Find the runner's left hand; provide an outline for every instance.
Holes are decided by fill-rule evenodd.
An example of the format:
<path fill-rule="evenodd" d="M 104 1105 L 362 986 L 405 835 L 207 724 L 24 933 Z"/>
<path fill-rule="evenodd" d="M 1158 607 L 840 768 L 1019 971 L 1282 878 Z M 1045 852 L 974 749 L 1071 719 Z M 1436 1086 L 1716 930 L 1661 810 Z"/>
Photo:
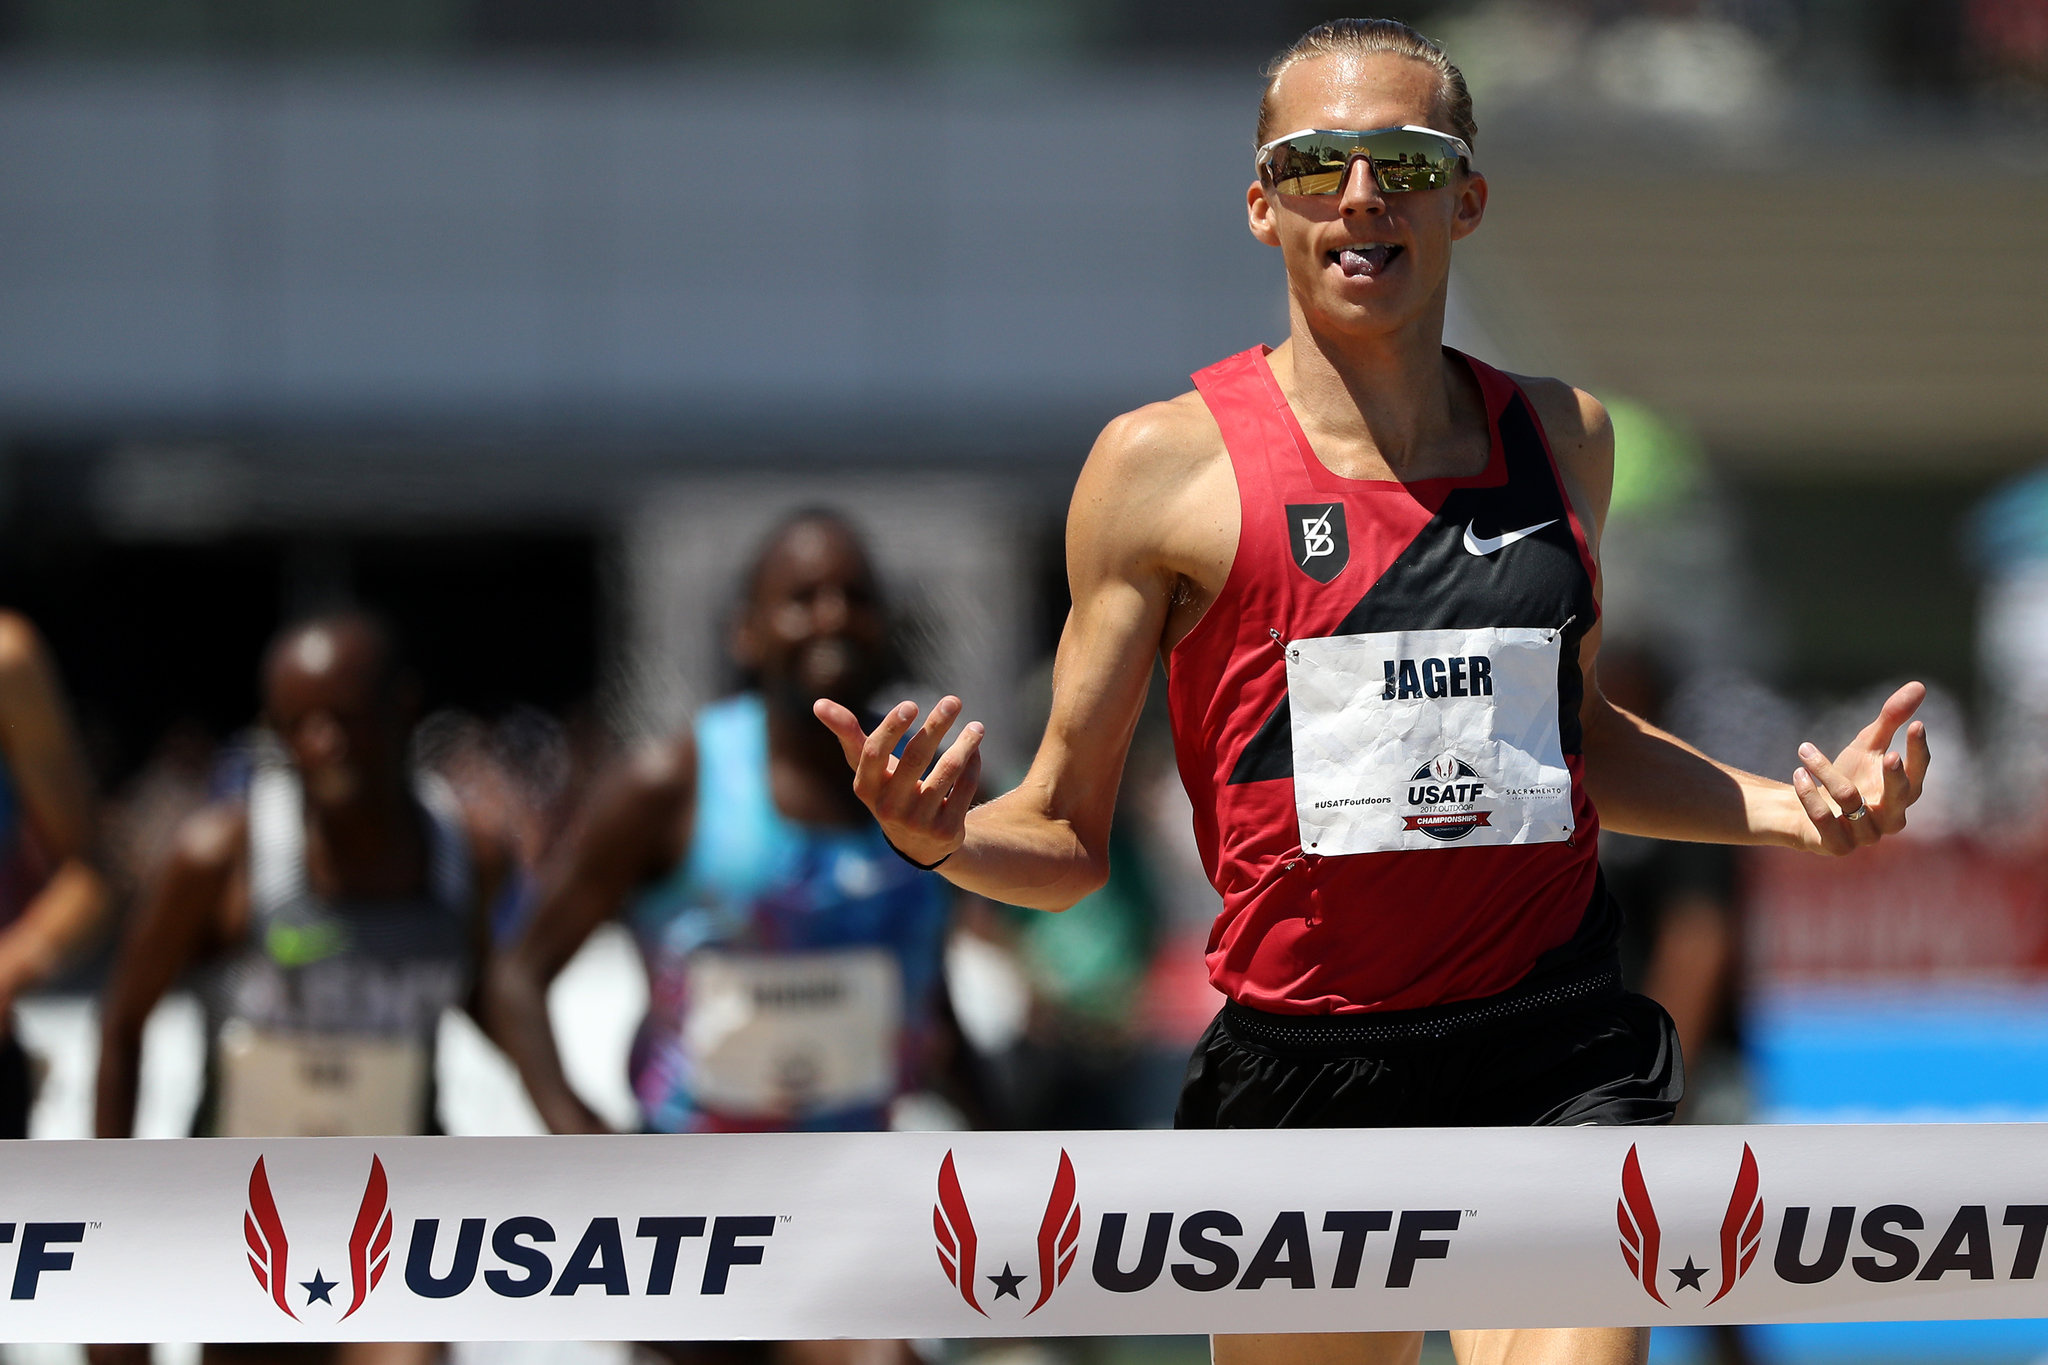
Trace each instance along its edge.
<path fill-rule="evenodd" d="M 1921 794 L 1930 754 L 1924 722 L 1910 719 L 1927 694 L 1924 685 L 1914 681 L 1901 687 L 1884 702 L 1877 717 L 1831 762 L 1810 742 L 1799 746 L 1800 767 L 1793 775 L 1792 786 L 1809 824 L 1801 840 L 1809 849 L 1834 855 L 1845 854 L 1905 828 L 1907 809 Z M 1903 756 L 1888 750 L 1900 726 L 1906 725 L 1906 744 Z M 1859 819 L 1849 818 L 1860 810 L 1868 812 Z"/>

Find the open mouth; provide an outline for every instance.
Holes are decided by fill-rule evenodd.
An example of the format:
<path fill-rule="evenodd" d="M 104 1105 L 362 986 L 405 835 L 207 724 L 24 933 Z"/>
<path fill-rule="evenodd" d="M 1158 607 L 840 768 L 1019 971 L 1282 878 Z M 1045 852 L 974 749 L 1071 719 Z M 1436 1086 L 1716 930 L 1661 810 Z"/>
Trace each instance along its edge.
<path fill-rule="evenodd" d="M 1328 257 L 1339 266 L 1347 277 L 1373 277 L 1385 271 L 1402 253 L 1404 248 L 1396 244 L 1372 243 L 1347 246 L 1327 253 Z"/>

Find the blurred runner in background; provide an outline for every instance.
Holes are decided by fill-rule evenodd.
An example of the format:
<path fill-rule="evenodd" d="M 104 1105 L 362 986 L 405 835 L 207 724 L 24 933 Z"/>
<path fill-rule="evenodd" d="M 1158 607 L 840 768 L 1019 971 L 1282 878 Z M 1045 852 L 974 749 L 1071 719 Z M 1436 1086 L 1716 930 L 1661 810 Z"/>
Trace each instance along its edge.
<path fill-rule="evenodd" d="M 53 665 L 35 628 L 21 615 L 0 610 L 0 1138 L 26 1138 L 34 1087 L 28 1058 L 15 1035 L 12 1006 L 21 994 L 52 976 L 98 927 L 108 900 L 105 880 L 88 855 L 93 818 L 91 782 Z"/>
<path fill-rule="evenodd" d="M 846 782 L 838 742 L 811 718 L 811 701 L 821 694 L 860 709 L 889 675 L 888 633 L 874 568 L 855 531 L 836 514 L 807 510 L 772 531 L 747 575 L 731 644 L 750 689 L 701 711 L 692 726 L 623 762 L 600 787 L 539 896 L 526 932 L 494 963 L 488 988 L 491 1018 L 553 1132 L 603 1132 L 606 1126 L 566 1081 L 546 1007 L 547 986 L 596 928 L 623 910 L 647 964 L 652 1001 L 629 1064 L 645 1127 L 656 1132 L 886 1129 L 892 1103 L 915 1087 L 942 1012 L 940 962 L 950 894 L 943 881 L 898 859 Z M 736 1344 L 663 1347 L 678 1358 L 756 1359 L 764 1352 L 811 1361 L 908 1358 L 897 1343 L 827 1342 L 764 1347 Z"/>
<path fill-rule="evenodd" d="M 134 1121 L 143 1028 L 154 1006 L 190 965 L 206 964 L 199 988 L 207 1018 L 206 1082 L 194 1129 L 199 1136 L 415 1135 L 435 1131 L 434 1046 L 442 1011 L 470 1005 L 487 939 L 487 912 L 507 876 L 509 857 L 498 841 L 471 830 L 444 784 L 418 777 L 406 761 L 416 693 L 384 626 L 364 614 L 319 617 L 285 631 L 267 651 L 262 678 L 268 727 L 278 743 L 260 754 L 245 801 L 214 806 L 187 820 L 127 932 L 104 997 L 96 1124 L 99 1136 L 128 1136 Z M 425 1344 L 352 1343 L 308 1346 L 208 1345 L 206 1361 L 320 1360 L 362 1365 L 433 1359 L 441 1348 Z M 146 1359 L 144 1347 L 95 1347 L 98 1364 Z M 319 1286 L 290 1290 L 317 1298 Z"/>
<path fill-rule="evenodd" d="M 1627 911 L 1621 947 L 1624 984 L 1663 1005 L 1676 1026 L 1687 1071 L 1681 1118 L 1693 1122 L 1736 1123 L 1749 1121 L 1741 1076 L 1738 996 L 1741 949 L 1734 849 L 1721 845 L 1657 840 L 1603 831 L 1599 859 L 1611 891 Z M 1657 725 L 1670 725 L 1668 679 L 1649 652 L 1609 643 L 1602 650 L 1601 688 L 1610 702 Z"/>
<path fill-rule="evenodd" d="M 2048 846 L 2048 469 L 2036 469 L 2001 486 L 1974 511 L 1967 540 L 1983 579 L 1979 608 L 1978 665 L 1986 730 L 1986 778 L 1999 797 L 1985 813 L 1994 832 L 2022 845 Z"/>
<path fill-rule="evenodd" d="M 1169 930 L 1193 922 L 1205 938 L 1214 901 L 1196 854 L 1161 839 L 1150 806 L 1160 783 L 1180 793 L 1162 694 L 1154 692 L 1138 722 L 1110 833 L 1111 875 L 1107 884 L 1057 916 L 965 897 L 948 958 L 948 983 L 962 1027 L 984 1055 L 991 1124 L 1000 1128 L 1069 1130 L 1169 1127 L 1188 1050 L 1216 1010 L 1214 998 L 1196 1000 L 1199 1022 L 1161 1018 L 1191 993 L 1212 997 L 1196 951 Z M 1018 722 L 1024 732 L 1042 732 L 1049 719 L 1053 693 L 1053 661 L 1047 659 L 1026 678 Z M 1020 998 L 1028 1003 L 1000 1034 L 990 1027 L 990 1008 Z M 1188 873 L 1198 881 L 1192 918 L 1169 898 L 1187 894 Z M 1191 866 L 1179 878 L 1169 861 L 1178 854 Z M 1162 972 L 1173 998 L 1162 1002 Z M 1006 973 L 1006 983 L 989 980 L 992 970 Z"/>

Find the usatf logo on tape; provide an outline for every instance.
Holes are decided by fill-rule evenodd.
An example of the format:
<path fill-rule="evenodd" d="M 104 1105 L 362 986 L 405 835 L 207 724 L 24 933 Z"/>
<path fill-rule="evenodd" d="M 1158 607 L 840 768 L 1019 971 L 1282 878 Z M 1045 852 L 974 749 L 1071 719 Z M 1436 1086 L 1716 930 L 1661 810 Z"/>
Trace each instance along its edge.
<path fill-rule="evenodd" d="M 1999 1226 L 2015 1230 L 2009 1255 L 2001 1257 L 1994 1245 L 1992 1205 L 1969 1203 L 1933 1212 L 1898 1201 L 1871 1206 L 1829 1206 L 1816 1246 L 1809 1230 L 1818 1219 L 1813 1204 L 1796 1204 L 1783 1208 L 1770 1269 L 1781 1282 L 1801 1286 L 1824 1284 L 1847 1270 L 1868 1283 L 1938 1282 L 1953 1274 L 1975 1281 L 2035 1279 L 2048 1235 L 2048 1204 L 2004 1204 Z M 1751 1269 L 1764 1243 L 1766 1219 L 1759 1162 L 1746 1142 L 1719 1232 L 1718 1256 L 1699 1266 L 1690 1250 L 1682 1267 L 1664 1265 L 1665 1236 L 1634 1144 L 1623 1159 L 1617 1208 L 1623 1262 L 1649 1296 L 1666 1307 L 1677 1306 L 1660 1291 L 1661 1275 L 1673 1277 L 1672 1296 L 1686 1289 L 1705 1293 L 1704 1277 L 1719 1272 L 1708 1307 L 1724 1298 Z M 1932 1230 L 1942 1228 L 1930 1246 L 1907 1234 Z M 1851 1256 L 1853 1231 L 1860 1250 L 1875 1254 Z"/>
<path fill-rule="evenodd" d="M 412 1218 L 401 1280 L 408 1294 L 427 1300 L 453 1299 L 477 1288 L 502 1298 L 571 1297 L 587 1287 L 611 1296 L 635 1294 L 620 1216 L 591 1216 L 558 1271 L 548 1247 L 559 1240 L 554 1224 L 539 1216 L 460 1217 L 444 1254 L 440 1218 Z M 634 1225 L 634 1241 L 649 1243 L 639 1294 L 659 1297 L 673 1294 L 684 1242 L 708 1237 L 698 1294 L 723 1295 L 735 1268 L 762 1264 L 778 1219 L 771 1215 L 722 1216 L 641 1216 Z M 296 1320 L 316 1303 L 340 1308 L 331 1295 L 339 1285 L 316 1267 L 310 1280 L 291 1280 L 292 1242 L 276 1204 L 264 1158 L 259 1157 L 250 1174 L 244 1224 L 249 1266 L 258 1286 L 284 1314 Z M 349 1278 L 349 1299 L 336 1321 L 352 1316 L 382 1282 L 395 1236 L 389 1183 L 381 1158 L 373 1153 L 369 1175 L 343 1258 Z M 490 1262 L 483 1255 L 488 1234 Z"/>
<path fill-rule="evenodd" d="M 1463 1209 L 1337 1209 L 1320 1211 L 1321 1253 L 1306 1210 L 1275 1213 L 1253 1247 L 1244 1218 L 1226 1209 L 1205 1209 L 1190 1213 L 1148 1212 L 1141 1233 L 1132 1238 L 1130 1212 L 1104 1211 L 1097 1222 L 1089 1275 L 1100 1288 L 1119 1294 L 1138 1294 L 1161 1284 L 1163 1274 L 1184 1290 L 1258 1289 L 1273 1281 L 1298 1289 L 1354 1289 L 1359 1287 L 1371 1233 L 1394 1233 L 1372 1245 L 1387 1245 L 1385 1288 L 1410 1289 L 1420 1261 L 1448 1258 Z M 982 1249 L 952 1153 L 949 1149 L 939 1167 L 933 1220 L 941 1269 L 967 1305 L 986 1317 L 975 1268 Z M 1063 1149 L 1036 1241 L 1036 1292 L 1025 1318 L 1044 1307 L 1076 1263 L 1082 1223 L 1077 1177 L 1069 1154 Z M 980 1275 L 994 1285 L 994 1298 L 1021 1298 L 1018 1289 L 1032 1274 L 1013 1271 L 1007 1258 L 1000 1274 Z M 1168 1263 L 1169 1246 L 1176 1246 L 1182 1256 Z"/>
<path fill-rule="evenodd" d="M 72 1271 L 74 1254 L 70 1249 L 57 1249 L 84 1241 L 87 1225 L 84 1221 L 30 1221 L 21 1225 L 21 1240 L 12 1276 L 10 1301 L 35 1300 L 45 1273 Z M 16 1237 L 17 1223 L 0 1221 L 0 1244 L 14 1243 Z"/>

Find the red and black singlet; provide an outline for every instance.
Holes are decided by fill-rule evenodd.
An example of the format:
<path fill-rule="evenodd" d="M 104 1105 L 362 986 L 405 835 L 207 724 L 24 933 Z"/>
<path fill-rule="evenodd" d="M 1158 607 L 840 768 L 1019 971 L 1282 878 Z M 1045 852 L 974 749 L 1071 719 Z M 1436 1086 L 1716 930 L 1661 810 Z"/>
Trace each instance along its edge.
<path fill-rule="evenodd" d="M 1596 814 L 1581 782 L 1579 643 L 1596 619 L 1592 558 L 1531 404 L 1511 378 L 1470 358 L 1491 428 L 1491 457 L 1480 475 L 1404 482 L 1342 479 L 1315 457 L 1259 347 L 1193 376 L 1230 453 L 1242 509 L 1236 556 L 1216 601 L 1170 655 L 1169 712 L 1204 866 L 1225 902 L 1206 952 L 1211 981 L 1233 1001 L 1267 1012 L 1305 1014 L 1415 1009 L 1493 995 L 1550 966 L 1611 949 L 1616 923 L 1598 875 Z"/>

